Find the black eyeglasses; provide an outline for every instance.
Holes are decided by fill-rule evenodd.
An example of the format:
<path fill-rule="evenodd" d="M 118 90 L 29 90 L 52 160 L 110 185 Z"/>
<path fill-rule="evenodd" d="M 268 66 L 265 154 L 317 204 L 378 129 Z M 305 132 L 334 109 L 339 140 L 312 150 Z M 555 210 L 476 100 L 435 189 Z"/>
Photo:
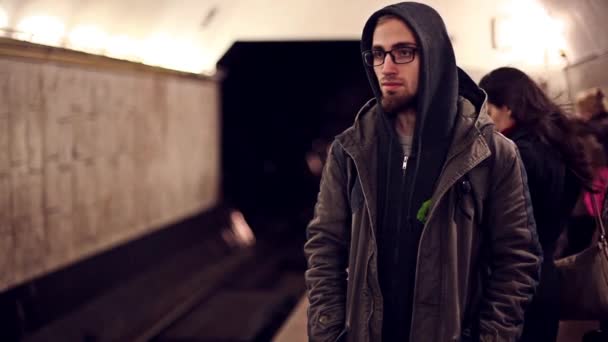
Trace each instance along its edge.
<path fill-rule="evenodd" d="M 387 53 L 391 56 L 392 61 L 396 64 L 405 64 L 409 63 L 413 61 L 415 57 L 417 49 L 416 47 L 399 47 L 388 51 L 378 50 L 363 51 L 362 55 L 365 63 L 369 66 L 379 66 L 384 64 Z"/>

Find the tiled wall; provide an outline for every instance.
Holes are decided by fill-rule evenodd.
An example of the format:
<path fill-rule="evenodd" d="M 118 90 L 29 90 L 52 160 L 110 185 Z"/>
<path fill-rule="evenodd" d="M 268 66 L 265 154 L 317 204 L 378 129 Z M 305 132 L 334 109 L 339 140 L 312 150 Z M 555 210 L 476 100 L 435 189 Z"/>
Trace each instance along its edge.
<path fill-rule="evenodd" d="M 0 59 L 0 291 L 47 272 L 150 232 L 165 225 L 213 206 L 218 198 L 219 170 L 219 148 L 218 85 L 213 81 L 147 72 L 98 71 L 77 66 L 8 59 Z"/>

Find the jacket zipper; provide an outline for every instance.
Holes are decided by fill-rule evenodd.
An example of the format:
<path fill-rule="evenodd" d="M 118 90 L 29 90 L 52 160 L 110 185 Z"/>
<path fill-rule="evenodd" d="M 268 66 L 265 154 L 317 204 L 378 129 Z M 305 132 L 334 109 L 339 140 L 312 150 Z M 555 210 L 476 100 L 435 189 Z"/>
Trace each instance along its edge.
<path fill-rule="evenodd" d="M 405 155 L 403 160 L 402 167 L 402 175 L 400 185 L 400 194 L 404 194 L 404 188 L 406 180 L 406 174 L 408 161 L 410 157 Z M 396 241 L 400 241 L 401 230 L 402 218 L 403 214 L 400 210 L 397 223 L 397 232 Z M 398 263 L 399 253 L 399 249 L 395 248 L 393 255 L 393 262 L 395 265 Z"/>
<path fill-rule="evenodd" d="M 405 192 L 404 188 L 406 183 L 407 166 L 410 156 L 404 155 L 402 166 L 402 175 L 400 185 L 400 196 Z M 395 237 L 395 241 L 396 241 L 398 245 L 401 240 L 402 224 L 403 216 L 403 212 L 404 211 L 400 210 L 398 216 L 396 230 L 397 228 L 397 233 Z M 400 248 L 394 248 L 392 255 L 393 266 L 397 266 L 399 258 L 400 252 Z M 409 209 L 405 212 L 408 213 L 407 219 L 409 220 Z M 396 278 L 393 278 L 392 282 L 396 282 Z M 409 222 L 408 224 L 408 230 L 409 228 Z"/>

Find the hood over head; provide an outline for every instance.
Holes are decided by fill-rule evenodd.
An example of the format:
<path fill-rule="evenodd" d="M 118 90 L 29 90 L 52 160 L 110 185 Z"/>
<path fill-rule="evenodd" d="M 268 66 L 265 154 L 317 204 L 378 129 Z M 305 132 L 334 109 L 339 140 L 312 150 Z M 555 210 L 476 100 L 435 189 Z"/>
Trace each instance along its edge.
<path fill-rule="evenodd" d="M 469 95 L 475 97 L 471 100 L 479 110 L 485 96 L 463 71 L 459 70 L 456 64 L 454 51 L 444 23 L 440 15 L 432 8 L 424 4 L 413 2 L 404 2 L 388 6 L 376 12 L 369 18 L 364 27 L 361 42 L 361 52 L 371 50 L 373 36 L 378 19 L 385 15 L 392 15 L 402 19 L 413 32 L 417 40 L 418 50 L 416 58 L 420 58 L 420 68 L 418 86 L 418 92 L 416 98 L 416 122 L 415 139 L 419 144 L 424 139 L 424 145 L 431 142 L 436 143 L 440 140 L 450 140 L 457 113 L 457 104 L 459 93 L 459 75 L 464 76 Z M 364 64 L 368 78 L 376 99 L 381 103 L 382 93 L 373 69 Z"/>

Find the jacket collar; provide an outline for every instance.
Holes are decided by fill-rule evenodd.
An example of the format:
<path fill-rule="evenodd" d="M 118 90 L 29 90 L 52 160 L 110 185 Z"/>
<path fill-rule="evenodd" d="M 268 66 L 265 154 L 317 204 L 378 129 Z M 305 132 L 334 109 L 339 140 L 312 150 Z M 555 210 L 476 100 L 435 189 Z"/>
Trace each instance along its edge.
<path fill-rule="evenodd" d="M 377 153 L 378 149 L 377 126 L 380 122 L 379 112 L 377 109 L 376 99 L 372 99 L 366 103 L 356 116 L 354 125 L 336 138 L 343 148 L 346 153 L 352 158 L 356 168 L 368 210 L 368 213 L 371 219 L 372 231 L 376 231 L 377 213 L 376 207 L 377 199 L 377 179 L 376 175 L 377 167 Z"/>
<path fill-rule="evenodd" d="M 487 107 L 485 103 L 478 114 L 473 105 L 466 99 L 460 97 L 459 104 L 459 114 L 457 118 L 453 142 L 450 148 L 437 186 L 433 195 L 433 203 L 436 203 L 451 186 L 459 179 L 490 156 L 491 152 L 485 138 L 483 137 L 482 132 L 486 127 L 493 124 L 487 113 Z"/>

